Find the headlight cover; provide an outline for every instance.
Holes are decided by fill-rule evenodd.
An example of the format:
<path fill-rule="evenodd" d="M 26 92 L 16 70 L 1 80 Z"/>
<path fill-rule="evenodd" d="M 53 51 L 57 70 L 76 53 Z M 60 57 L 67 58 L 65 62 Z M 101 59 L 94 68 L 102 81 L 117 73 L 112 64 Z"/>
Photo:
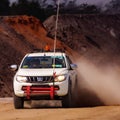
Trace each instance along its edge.
<path fill-rule="evenodd" d="M 16 79 L 18 82 L 27 82 L 27 77 L 23 76 L 17 76 Z"/>
<path fill-rule="evenodd" d="M 56 82 L 60 82 L 65 80 L 66 79 L 66 75 L 60 75 L 56 77 L 54 81 Z"/>

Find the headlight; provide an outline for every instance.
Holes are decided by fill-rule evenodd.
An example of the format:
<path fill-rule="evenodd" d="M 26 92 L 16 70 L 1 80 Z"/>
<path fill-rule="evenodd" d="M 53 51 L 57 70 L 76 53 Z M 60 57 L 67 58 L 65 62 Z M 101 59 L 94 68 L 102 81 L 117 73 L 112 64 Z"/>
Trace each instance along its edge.
<path fill-rule="evenodd" d="M 16 79 L 18 82 L 27 82 L 27 77 L 21 76 L 17 76 Z"/>
<path fill-rule="evenodd" d="M 65 80 L 66 79 L 66 75 L 60 75 L 56 77 L 54 81 L 56 82 L 60 82 Z"/>

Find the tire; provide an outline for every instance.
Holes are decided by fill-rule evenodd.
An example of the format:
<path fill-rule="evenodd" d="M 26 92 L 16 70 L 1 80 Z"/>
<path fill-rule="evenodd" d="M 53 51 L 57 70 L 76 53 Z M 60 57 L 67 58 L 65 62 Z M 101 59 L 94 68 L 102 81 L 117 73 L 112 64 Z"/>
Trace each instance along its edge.
<path fill-rule="evenodd" d="M 62 102 L 62 107 L 65 108 L 71 108 L 72 106 L 72 92 L 71 87 L 72 89 L 72 84 L 70 80 L 68 87 L 68 94 L 67 95 L 63 97 Z"/>
<path fill-rule="evenodd" d="M 17 97 L 15 94 L 14 97 L 14 105 L 15 109 L 22 109 L 24 106 L 24 98 L 22 97 Z"/>
<path fill-rule="evenodd" d="M 72 93 L 73 97 L 72 95 L 73 99 L 73 105 L 72 103 L 73 107 L 76 107 L 74 108 L 78 107 L 78 94 L 79 96 L 78 87 L 78 82 L 77 78 L 76 78 L 74 86 Z"/>

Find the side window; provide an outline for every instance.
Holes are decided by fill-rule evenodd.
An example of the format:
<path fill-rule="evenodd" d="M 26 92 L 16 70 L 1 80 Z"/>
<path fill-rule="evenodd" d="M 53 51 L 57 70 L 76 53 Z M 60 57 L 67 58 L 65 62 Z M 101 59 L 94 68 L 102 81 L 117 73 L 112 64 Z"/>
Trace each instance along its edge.
<path fill-rule="evenodd" d="M 72 63 L 71 59 L 67 56 L 66 56 L 69 68 L 70 69 L 72 69 L 70 65 L 71 63 L 72 65 Z"/>
<path fill-rule="evenodd" d="M 72 63 L 71 59 L 67 56 L 66 56 L 69 64 L 73 64 Z"/>

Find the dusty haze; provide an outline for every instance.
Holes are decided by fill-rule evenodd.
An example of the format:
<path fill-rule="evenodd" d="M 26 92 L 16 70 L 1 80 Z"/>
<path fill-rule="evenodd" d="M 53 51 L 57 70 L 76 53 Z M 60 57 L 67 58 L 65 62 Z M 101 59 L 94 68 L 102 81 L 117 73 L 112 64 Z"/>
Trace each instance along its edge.
<path fill-rule="evenodd" d="M 88 94 L 88 98 L 90 101 L 88 99 L 88 103 L 86 104 L 97 105 L 120 105 L 120 93 L 119 95 L 120 87 L 120 68 L 118 66 L 114 65 L 105 66 L 105 65 L 98 66 L 89 61 L 84 58 L 81 58 L 77 60 L 78 70 L 79 88 L 85 88 L 83 89 L 79 89 L 79 96 L 81 96 L 81 92 L 85 91 L 89 91 L 86 95 L 87 95 Z M 92 100 L 95 102 L 95 98 L 96 99 L 96 103 L 91 102 L 93 101 Z M 86 96 L 86 100 L 87 100 L 87 96 Z M 91 98 L 89 98 L 89 97 L 93 97 Z"/>

